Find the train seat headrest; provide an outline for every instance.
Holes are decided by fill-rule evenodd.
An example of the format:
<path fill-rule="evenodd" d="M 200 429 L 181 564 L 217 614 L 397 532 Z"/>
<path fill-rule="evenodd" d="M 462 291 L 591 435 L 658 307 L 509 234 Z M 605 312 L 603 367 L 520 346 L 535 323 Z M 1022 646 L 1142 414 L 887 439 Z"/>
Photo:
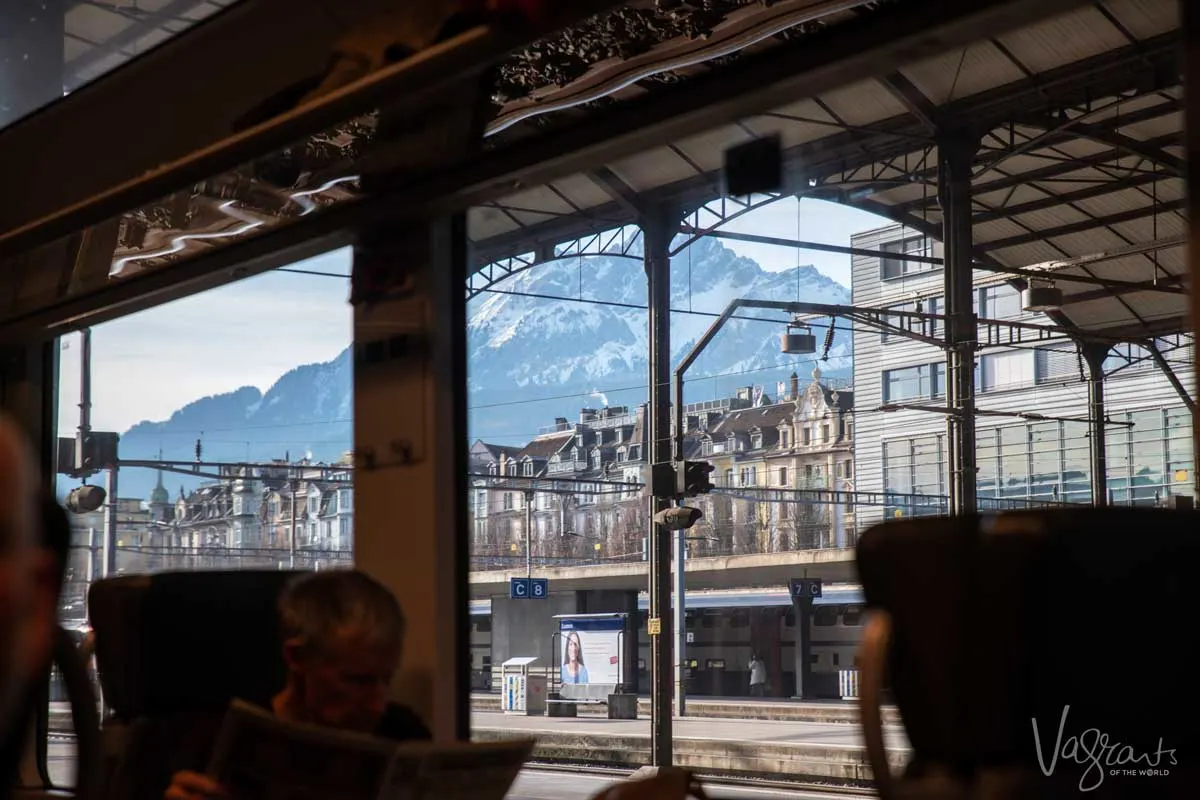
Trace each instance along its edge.
<path fill-rule="evenodd" d="M 96 660 L 106 701 L 119 721 L 184 713 L 223 712 L 233 697 L 264 704 L 282 687 L 285 675 L 276 602 L 285 584 L 300 572 L 264 571 L 181 572 L 111 578 L 94 583 L 89 593 L 89 617 L 95 633 Z"/>

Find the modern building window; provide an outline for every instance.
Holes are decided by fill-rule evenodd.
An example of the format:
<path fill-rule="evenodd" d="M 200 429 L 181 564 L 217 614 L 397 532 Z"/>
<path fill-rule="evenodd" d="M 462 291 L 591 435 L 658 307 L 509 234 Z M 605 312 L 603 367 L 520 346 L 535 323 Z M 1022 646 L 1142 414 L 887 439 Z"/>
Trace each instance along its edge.
<path fill-rule="evenodd" d="M 1041 348 L 1035 351 L 1035 379 L 1037 384 L 1077 382 L 1081 379 L 1079 355 L 1075 345 L 1060 345 L 1051 347 Z"/>
<path fill-rule="evenodd" d="M 909 302 L 890 305 L 885 308 L 882 317 L 884 323 L 906 330 L 911 330 L 911 317 L 889 314 L 888 311 L 913 311 L 913 304 Z M 880 343 L 887 343 L 891 341 L 901 341 L 905 338 L 900 334 L 883 329 L 880 333 Z"/>
<path fill-rule="evenodd" d="M 943 297 L 939 296 L 933 296 L 924 300 L 922 304 L 924 313 L 937 315 L 941 315 L 945 314 L 945 306 Z M 937 319 L 926 320 L 925 327 L 926 334 L 932 337 L 939 338 L 944 335 L 944 321 Z"/>
<path fill-rule="evenodd" d="M 997 390 L 1032 385 L 1034 381 L 1035 358 L 1025 349 L 985 355 L 980 358 L 980 377 L 981 389 L 985 391 Z"/>
<path fill-rule="evenodd" d="M 898 278 L 911 274 L 930 271 L 938 267 L 926 262 L 907 260 L 899 256 L 932 256 L 933 244 L 931 239 L 921 236 L 913 236 L 900 240 L 885 242 L 879 249 L 886 254 L 881 260 L 881 277 L 886 280 Z"/>
<path fill-rule="evenodd" d="M 1014 288 L 1007 284 L 1000 284 L 979 289 L 978 308 L 979 316 L 988 319 L 1011 319 L 1021 316 L 1023 312 L 1020 293 Z"/>
<path fill-rule="evenodd" d="M 1091 500 L 1089 447 L 1086 422 L 1052 421 L 1002 425 L 977 430 L 977 493 L 982 500 L 1011 499 L 1088 504 Z M 1194 465 L 1189 412 L 1184 407 L 1111 414 L 1111 422 L 1133 422 L 1133 427 L 1110 426 L 1107 437 L 1108 489 L 1113 504 L 1153 506 L 1172 494 L 1190 494 Z M 933 446 L 934 436 L 887 441 L 883 447 L 885 491 L 903 494 L 946 494 L 944 445 Z M 905 515 L 920 511 L 902 506 L 889 506 Z M 931 491 L 935 474 L 942 483 L 939 491 Z"/>
<path fill-rule="evenodd" d="M 884 491 L 902 494 L 912 494 L 912 441 L 904 440 L 884 442 L 883 449 Z"/>
<path fill-rule="evenodd" d="M 1031 424 L 1030 429 L 1031 467 L 1030 496 L 1037 499 L 1056 502 L 1060 501 L 1062 492 L 1062 479 L 1063 461 L 1061 443 L 1061 422 L 1054 421 Z"/>
<path fill-rule="evenodd" d="M 930 399 L 942 396 L 944 389 L 945 363 L 935 363 L 884 371 L 883 376 L 883 398 L 885 402 L 898 402 L 907 400 Z"/>

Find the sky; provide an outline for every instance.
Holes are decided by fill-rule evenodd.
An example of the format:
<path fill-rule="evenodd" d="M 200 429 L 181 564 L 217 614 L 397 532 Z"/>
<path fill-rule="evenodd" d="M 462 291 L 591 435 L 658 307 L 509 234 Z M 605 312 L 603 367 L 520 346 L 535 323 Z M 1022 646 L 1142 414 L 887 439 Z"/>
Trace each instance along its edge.
<path fill-rule="evenodd" d="M 850 246 L 851 235 L 891 224 L 890 221 L 869 212 L 826 201 L 790 198 L 772 203 L 738 218 L 723 226 L 722 231 L 766 235 L 831 245 Z M 765 244 L 741 242 L 724 239 L 722 244 L 739 255 L 755 260 L 766 270 L 783 271 L 793 269 L 799 265 L 812 265 L 820 272 L 846 287 L 850 287 L 851 256 L 846 255 Z"/>
<path fill-rule="evenodd" d="M 121 432 L 144 420 L 161 421 L 191 401 L 250 385 L 265 391 L 282 375 L 296 366 L 332 360 L 351 343 L 352 315 L 348 301 L 351 250 L 343 249 L 291 265 L 290 269 L 326 274 L 312 275 L 278 270 L 97 326 L 92 332 L 92 428 Z M 851 234 L 888 224 L 873 214 L 821 201 L 780 201 L 739 218 L 725 227 L 729 231 L 796 238 L 817 242 L 849 246 Z M 807 264 L 849 288 L 850 256 L 724 240 L 725 246 L 775 272 Z M 73 431 L 79 423 L 80 337 L 75 333 L 60 340 L 59 431 Z"/>
<path fill-rule="evenodd" d="M 142 420 L 161 421 L 190 401 L 253 385 L 265 391 L 283 374 L 301 364 L 329 361 L 342 352 L 351 342 L 352 324 L 348 278 L 275 271 L 100 325 L 92 330 L 92 428 L 123 432 Z M 74 430 L 79 423 L 80 335 L 74 333 L 60 339 L 59 432 Z M 346 248 L 291 265 L 293 269 L 349 275 L 350 251 Z"/>

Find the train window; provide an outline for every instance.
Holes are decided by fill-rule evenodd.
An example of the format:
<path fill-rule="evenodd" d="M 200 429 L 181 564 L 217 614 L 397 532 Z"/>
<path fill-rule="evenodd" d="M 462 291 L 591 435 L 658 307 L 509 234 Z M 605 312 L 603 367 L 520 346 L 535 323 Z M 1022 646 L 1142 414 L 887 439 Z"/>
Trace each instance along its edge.
<path fill-rule="evenodd" d="M 690 630 L 695 627 L 696 621 L 696 616 L 690 612 L 685 618 L 685 628 Z"/>
<path fill-rule="evenodd" d="M 71 629 L 84 625 L 83 602 L 93 577 L 205 570 L 327 569 L 353 564 L 354 517 L 352 504 L 344 501 L 352 491 L 353 403 L 351 331 L 352 311 L 346 300 L 352 251 L 344 249 L 101 324 L 84 333 L 59 340 L 58 435 L 72 437 L 83 422 L 79 414 L 81 395 L 91 406 L 90 425 L 120 435 L 119 456 L 140 466 L 121 466 L 110 562 L 97 556 L 106 520 L 102 509 L 70 515 L 73 546 L 62 591 L 61 623 Z M 71 717 L 56 680 L 48 712 L 51 751 L 59 751 L 73 734 Z M 71 758 L 51 758 L 50 780 L 61 787 L 73 782 Z M 149 246 L 142 256 L 125 249 L 130 267 L 139 267 L 155 250 Z M 56 483 L 64 494 L 79 483 L 63 474 Z M 209 201 L 198 197 L 191 208 L 203 217 Z M 245 343 L 270 339 L 271 347 L 247 347 Z M 80 380 L 85 365 L 90 381 Z"/>
<path fill-rule="evenodd" d="M 490 669 L 492 662 L 491 656 L 485 655 L 481 658 L 482 667 L 485 669 Z"/>
<path fill-rule="evenodd" d="M 475 625 L 476 631 L 480 633 L 490 633 L 492 630 L 492 622 L 490 616 L 482 616 L 477 618 Z"/>
<path fill-rule="evenodd" d="M 820 655 L 816 653 L 812 653 L 814 654 L 810 654 L 810 664 L 819 665 L 820 661 Z"/>
<path fill-rule="evenodd" d="M 701 619 L 701 627 L 704 629 L 713 629 L 716 625 L 717 617 L 706 615 Z"/>
<path fill-rule="evenodd" d="M 786 627 L 795 627 L 796 621 L 795 610 L 788 610 L 784 616 L 784 623 Z"/>
<path fill-rule="evenodd" d="M 836 606 L 826 605 L 814 607 L 813 622 L 814 625 L 823 627 L 834 626 L 837 624 L 838 610 Z"/>
<path fill-rule="evenodd" d="M 842 617 L 842 624 L 845 626 L 862 626 L 863 605 L 854 605 L 848 605 L 843 608 Z"/>
<path fill-rule="evenodd" d="M 832 657 L 832 662 L 833 666 L 839 666 L 840 660 L 840 654 L 836 653 L 831 653 Z"/>
<path fill-rule="evenodd" d="M 749 612 L 744 609 L 739 609 L 734 611 L 730 619 L 730 627 L 735 628 L 741 628 L 748 627 L 750 623 Z"/>

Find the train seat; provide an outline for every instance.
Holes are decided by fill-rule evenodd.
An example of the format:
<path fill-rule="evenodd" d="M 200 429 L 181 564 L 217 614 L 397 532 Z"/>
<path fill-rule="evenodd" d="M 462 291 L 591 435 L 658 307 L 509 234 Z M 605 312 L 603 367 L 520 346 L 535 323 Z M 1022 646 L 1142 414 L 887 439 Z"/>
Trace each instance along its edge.
<path fill-rule="evenodd" d="M 89 613 L 95 634 L 95 656 L 107 712 L 102 728 L 105 757 L 103 798 L 160 800 L 177 763 L 176 754 L 203 752 L 211 745 L 229 702 L 236 697 L 265 705 L 282 686 L 285 672 L 275 603 L 286 582 L 299 573 L 274 571 L 239 571 L 235 572 L 181 572 L 107 579 L 94 584 L 89 593 Z"/>

